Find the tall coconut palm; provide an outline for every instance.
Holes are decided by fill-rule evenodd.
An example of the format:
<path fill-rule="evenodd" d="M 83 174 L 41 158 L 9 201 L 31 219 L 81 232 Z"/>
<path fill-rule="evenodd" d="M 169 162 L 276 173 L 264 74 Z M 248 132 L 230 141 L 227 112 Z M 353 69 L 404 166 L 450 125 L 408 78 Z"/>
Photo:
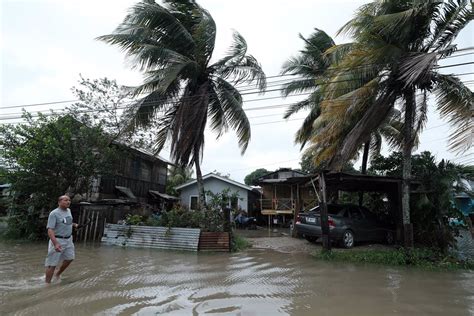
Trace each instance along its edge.
<path fill-rule="evenodd" d="M 302 150 L 312 135 L 314 122 L 320 114 L 320 104 L 322 100 L 321 88 L 327 79 L 328 75 L 327 71 L 331 64 L 331 59 L 325 56 L 325 52 L 335 44 L 332 38 L 323 31 L 315 27 L 315 31 L 307 38 L 300 34 L 298 35 L 305 43 L 305 45 L 298 55 L 289 59 L 283 64 L 281 73 L 282 75 L 289 74 L 296 75 L 299 77 L 287 83 L 283 84 L 282 94 L 285 98 L 292 94 L 306 92 L 310 95 L 303 100 L 290 105 L 284 115 L 285 120 L 302 110 L 310 110 L 302 125 L 297 132 L 295 138 L 295 142 L 300 143 Z"/>
<path fill-rule="evenodd" d="M 249 122 L 242 106 L 242 98 L 234 85 L 240 83 L 255 83 L 261 91 L 266 87 L 265 75 L 254 56 L 247 55 L 247 45 L 243 37 L 238 33 L 234 33 L 234 42 L 224 57 L 212 64 L 211 60 L 215 43 L 216 25 L 210 13 L 191 0 L 165 0 L 161 6 L 152 0 L 144 0 L 133 7 L 123 21 L 112 34 L 102 36 L 97 39 L 119 46 L 132 60 L 132 65 L 144 72 L 144 83 L 133 89 L 134 95 L 141 98 L 128 112 L 128 127 L 147 126 L 153 124 L 158 125 L 156 151 L 160 151 L 168 140 L 170 141 L 172 158 L 178 166 L 195 165 L 201 205 L 205 201 L 200 164 L 204 146 L 204 132 L 209 120 L 211 130 L 215 131 L 218 137 L 231 128 L 236 131 L 239 145 L 243 154 L 247 148 L 251 135 Z"/>
<path fill-rule="evenodd" d="M 327 160 L 336 153 L 337 145 L 343 139 L 344 132 L 349 132 L 351 126 L 349 121 L 340 122 L 334 126 L 340 129 L 334 130 L 330 142 L 317 141 L 317 136 L 328 124 L 321 123 L 319 119 L 321 112 L 321 104 L 324 100 L 324 94 L 328 92 L 325 86 L 330 83 L 330 79 L 338 70 L 337 64 L 350 50 L 353 44 L 347 43 L 336 47 L 334 40 L 322 30 L 316 28 L 314 32 L 307 38 L 299 35 L 306 44 L 297 56 L 291 58 L 285 62 L 282 68 L 282 74 L 293 74 L 299 77 L 283 85 L 282 95 L 286 97 L 294 93 L 308 92 L 309 96 L 303 100 L 292 104 L 285 113 L 284 118 L 288 118 L 302 110 L 310 110 L 300 129 L 296 132 L 295 142 L 301 144 L 302 150 L 309 140 L 314 140 L 306 152 L 313 153 L 315 165 L 326 165 Z M 366 172 L 370 148 L 373 157 L 380 152 L 382 140 L 382 134 L 389 143 L 398 145 L 399 125 L 399 111 L 392 111 L 385 124 L 371 135 L 363 143 L 362 173 Z M 351 99 L 347 99 L 345 112 L 349 110 Z M 346 86 L 343 91 L 348 91 Z"/>
<path fill-rule="evenodd" d="M 438 71 L 437 64 L 439 60 L 452 54 L 457 48 L 452 43 L 461 30 L 471 21 L 473 16 L 472 3 L 465 0 L 436 1 L 432 0 L 417 1 L 409 0 L 377 0 L 361 7 L 353 19 L 340 30 L 353 36 L 355 43 L 351 50 L 339 64 L 341 72 L 332 78 L 329 91 L 341 90 L 341 78 L 358 77 L 353 74 L 361 74 L 357 87 L 346 94 L 329 96 L 327 103 L 321 106 L 329 108 L 350 96 L 353 108 L 357 108 L 363 114 L 344 139 L 338 149 L 338 153 L 332 161 L 334 167 L 341 166 L 343 162 L 351 158 L 361 142 L 379 127 L 396 104 L 401 104 L 404 111 L 403 144 L 403 189 L 402 204 L 404 224 L 410 224 L 409 205 L 409 181 L 411 173 L 411 155 L 415 138 L 426 122 L 427 96 L 430 92 L 436 95 L 437 108 L 442 116 L 449 118 L 453 126 L 457 128 L 450 138 L 452 149 L 460 151 L 467 150 L 472 147 L 472 132 L 474 125 L 472 118 L 473 94 L 455 75 L 442 74 Z M 376 99 L 370 101 L 365 97 L 367 91 L 371 91 Z"/>

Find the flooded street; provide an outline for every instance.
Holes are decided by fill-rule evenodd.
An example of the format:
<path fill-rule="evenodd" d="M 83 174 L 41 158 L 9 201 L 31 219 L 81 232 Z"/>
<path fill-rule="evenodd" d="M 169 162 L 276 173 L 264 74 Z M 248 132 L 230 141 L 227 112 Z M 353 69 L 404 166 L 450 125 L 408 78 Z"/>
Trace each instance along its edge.
<path fill-rule="evenodd" d="M 9 244 L 0 243 L 0 314 L 35 315 L 41 314 L 58 315 L 68 314 L 73 315 L 153 315 L 157 314 L 174 315 L 419 315 L 474 315 L 474 272 L 430 272 L 411 269 L 320 262 L 313 259 L 305 252 L 280 252 L 269 249 L 251 249 L 235 254 L 178 252 L 76 244 L 76 260 L 64 274 L 61 281 L 48 286 L 44 285 L 43 264 L 46 251 L 46 243 Z"/>

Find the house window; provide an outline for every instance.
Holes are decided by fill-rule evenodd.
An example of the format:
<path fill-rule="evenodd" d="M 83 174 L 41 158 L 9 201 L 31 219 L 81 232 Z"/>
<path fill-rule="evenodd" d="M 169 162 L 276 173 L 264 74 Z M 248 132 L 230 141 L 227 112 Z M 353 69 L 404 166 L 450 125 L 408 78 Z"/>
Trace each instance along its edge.
<path fill-rule="evenodd" d="M 196 210 L 198 209 L 197 205 L 198 207 L 198 196 L 190 196 L 190 209 L 192 210 Z"/>

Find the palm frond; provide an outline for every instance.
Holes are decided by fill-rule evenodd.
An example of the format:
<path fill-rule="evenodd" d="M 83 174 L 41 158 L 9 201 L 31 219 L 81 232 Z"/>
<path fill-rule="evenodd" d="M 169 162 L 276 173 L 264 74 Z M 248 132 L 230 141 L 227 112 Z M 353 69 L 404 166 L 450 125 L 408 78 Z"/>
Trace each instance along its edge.
<path fill-rule="evenodd" d="M 327 33 L 320 29 L 315 28 L 313 33 L 306 39 L 300 32 L 299 36 L 305 43 L 305 49 L 301 52 L 305 54 L 316 55 L 322 55 L 326 50 L 335 45 L 334 41 Z"/>
<path fill-rule="evenodd" d="M 295 137 L 295 142 L 300 144 L 301 151 L 306 145 L 306 144 L 316 132 L 314 128 L 314 123 L 321 113 L 320 109 L 319 104 L 313 102 L 311 109 L 309 113 L 305 118 L 301 127 L 297 131 Z"/>
<path fill-rule="evenodd" d="M 207 66 L 212 56 L 214 50 L 216 34 L 216 26 L 215 22 L 212 17 L 207 10 L 201 9 L 201 17 L 199 23 L 194 27 L 192 32 L 194 40 L 196 44 L 196 58 L 199 65 Z"/>
<path fill-rule="evenodd" d="M 151 70 L 144 73 L 144 83 L 134 88 L 133 93 L 136 96 L 145 93 L 150 93 L 156 91 L 162 94 L 166 95 L 166 92 L 172 84 L 177 82 L 183 79 L 188 79 L 189 75 L 186 74 L 186 72 L 193 73 L 197 66 L 193 60 L 188 62 L 175 64 L 162 69 L 151 71 Z"/>
<path fill-rule="evenodd" d="M 255 58 L 251 55 L 247 55 L 242 58 L 238 60 L 232 60 L 222 67 L 217 70 L 215 74 L 220 77 L 224 79 L 231 78 L 235 86 L 236 85 L 242 83 L 246 83 L 251 84 L 255 82 L 256 87 L 262 92 L 266 87 L 266 77 L 261 66 Z"/>
<path fill-rule="evenodd" d="M 452 75 L 444 75 L 438 74 L 435 79 L 436 84 L 435 93 L 439 112 L 444 116 L 448 116 L 452 127 L 455 131 L 450 134 L 450 149 L 456 152 L 464 152 L 468 150 L 472 147 L 474 139 L 474 93 L 457 78 Z"/>
<path fill-rule="evenodd" d="M 238 90 L 232 85 L 226 81 L 218 77 L 215 81 L 214 90 L 222 107 L 224 116 L 227 123 L 236 133 L 239 145 L 242 154 L 246 151 L 251 137 L 251 130 L 249 122 L 245 112 L 242 107 L 242 98 Z"/>
<path fill-rule="evenodd" d="M 417 137 L 425 126 L 427 121 L 428 107 L 427 99 L 428 99 L 427 95 L 427 91 L 423 91 L 421 98 L 416 102 L 417 106 L 416 115 L 417 115 L 415 123 L 415 130 L 413 134 L 415 136 L 414 145 L 415 149 L 418 146 L 419 142 L 419 137 Z"/>
<path fill-rule="evenodd" d="M 405 87 L 407 87 L 415 85 L 419 87 L 424 87 L 432 81 L 433 71 L 432 73 L 433 68 L 437 65 L 438 56 L 438 52 L 433 52 L 429 53 L 414 53 L 410 54 L 400 62 L 400 75 L 398 79 L 402 82 L 404 82 Z"/>
<path fill-rule="evenodd" d="M 234 31 L 233 36 L 233 42 L 226 53 L 225 56 L 209 67 L 212 68 L 219 69 L 228 63 L 229 61 L 234 60 L 238 63 L 246 55 L 247 49 L 247 44 L 243 36 L 239 32 Z"/>
<path fill-rule="evenodd" d="M 311 106 L 311 102 L 308 98 L 301 101 L 291 104 L 287 109 L 283 116 L 284 119 L 288 119 L 288 118 L 302 110 L 305 110 L 310 108 Z"/>
<path fill-rule="evenodd" d="M 130 12 L 112 34 L 98 37 L 97 39 L 113 45 L 117 45 L 133 56 L 134 50 L 144 43 L 149 44 L 148 41 L 157 42 L 161 43 L 163 47 L 173 48 L 178 53 L 187 56 L 194 50 L 194 41 L 191 33 L 184 27 L 182 23 L 165 8 L 156 3 L 139 2 L 133 7 Z M 130 35 L 128 38 L 115 35 Z"/>
<path fill-rule="evenodd" d="M 358 122 L 351 128 L 350 132 L 346 133 L 339 150 L 331 162 L 331 167 L 337 170 L 341 169 L 344 164 L 351 159 L 358 147 L 364 140 L 368 138 L 371 132 L 379 127 L 393 106 L 397 96 L 393 91 L 387 90 L 388 91 L 380 90 L 383 91 L 365 112 Z"/>
<path fill-rule="evenodd" d="M 324 52 L 324 56 L 328 61 L 331 64 L 336 65 L 347 56 L 347 54 L 355 48 L 355 44 L 353 43 L 346 43 L 342 44 L 334 45 L 333 46 L 329 48 Z"/>
<path fill-rule="evenodd" d="M 204 132 L 207 121 L 207 117 L 209 94 L 211 88 L 210 83 L 206 81 L 196 87 L 190 86 L 186 86 L 179 102 L 176 107 L 171 127 L 171 144 L 170 151 L 177 164 L 182 166 L 191 165 L 200 160 L 200 155 L 204 146 Z"/>
<path fill-rule="evenodd" d="M 327 68 L 326 67 L 322 68 L 320 66 L 315 60 L 312 56 L 306 55 L 297 55 L 299 56 L 289 58 L 282 66 L 281 75 L 290 74 L 302 76 L 308 78 L 313 78 L 318 75 L 322 75 Z"/>
<path fill-rule="evenodd" d="M 292 94 L 296 94 L 315 90 L 317 87 L 316 83 L 314 79 L 296 79 L 292 81 L 287 83 L 283 83 L 282 86 L 281 90 L 281 94 L 283 97 L 287 97 Z"/>
<path fill-rule="evenodd" d="M 443 12 L 435 16 L 433 21 L 434 25 L 431 37 L 427 46 L 430 51 L 436 51 L 449 47 L 459 33 L 474 17 L 473 12 L 472 1 L 468 2 L 467 0 L 449 0 L 443 2 Z"/>
<path fill-rule="evenodd" d="M 370 141 L 370 160 L 372 161 L 376 156 L 380 155 L 382 144 L 382 136 L 379 132 L 375 132 L 371 134 Z"/>
<path fill-rule="evenodd" d="M 216 133 L 218 138 L 222 136 L 228 130 L 228 126 L 223 106 L 220 101 L 219 96 L 217 95 L 215 87 L 213 87 L 212 92 L 209 96 L 208 116 L 210 123 L 210 129 Z"/>

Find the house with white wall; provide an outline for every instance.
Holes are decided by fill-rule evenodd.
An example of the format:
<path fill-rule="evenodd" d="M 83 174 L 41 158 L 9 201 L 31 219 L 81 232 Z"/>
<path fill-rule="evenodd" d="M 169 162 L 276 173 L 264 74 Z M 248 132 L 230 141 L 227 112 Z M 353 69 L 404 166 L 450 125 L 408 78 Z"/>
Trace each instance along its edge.
<path fill-rule="evenodd" d="M 204 191 L 210 191 L 215 194 L 221 193 L 226 189 L 230 189 L 230 194 L 237 193 L 238 195 L 238 199 L 229 202 L 228 206 L 234 209 L 241 209 L 247 212 L 249 216 L 253 216 L 255 211 L 259 208 L 259 191 L 251 187 L 233 180 L 214 173 L 210 173 L 203 176 L 203 181 Z M 174 188 L 180 192 L 179 196 L 182 205 L 189 207 L 191 209 L 195 209 L 197 204 L 199 193 L 198 195 L 197 180 L 192 180 Z"/>

